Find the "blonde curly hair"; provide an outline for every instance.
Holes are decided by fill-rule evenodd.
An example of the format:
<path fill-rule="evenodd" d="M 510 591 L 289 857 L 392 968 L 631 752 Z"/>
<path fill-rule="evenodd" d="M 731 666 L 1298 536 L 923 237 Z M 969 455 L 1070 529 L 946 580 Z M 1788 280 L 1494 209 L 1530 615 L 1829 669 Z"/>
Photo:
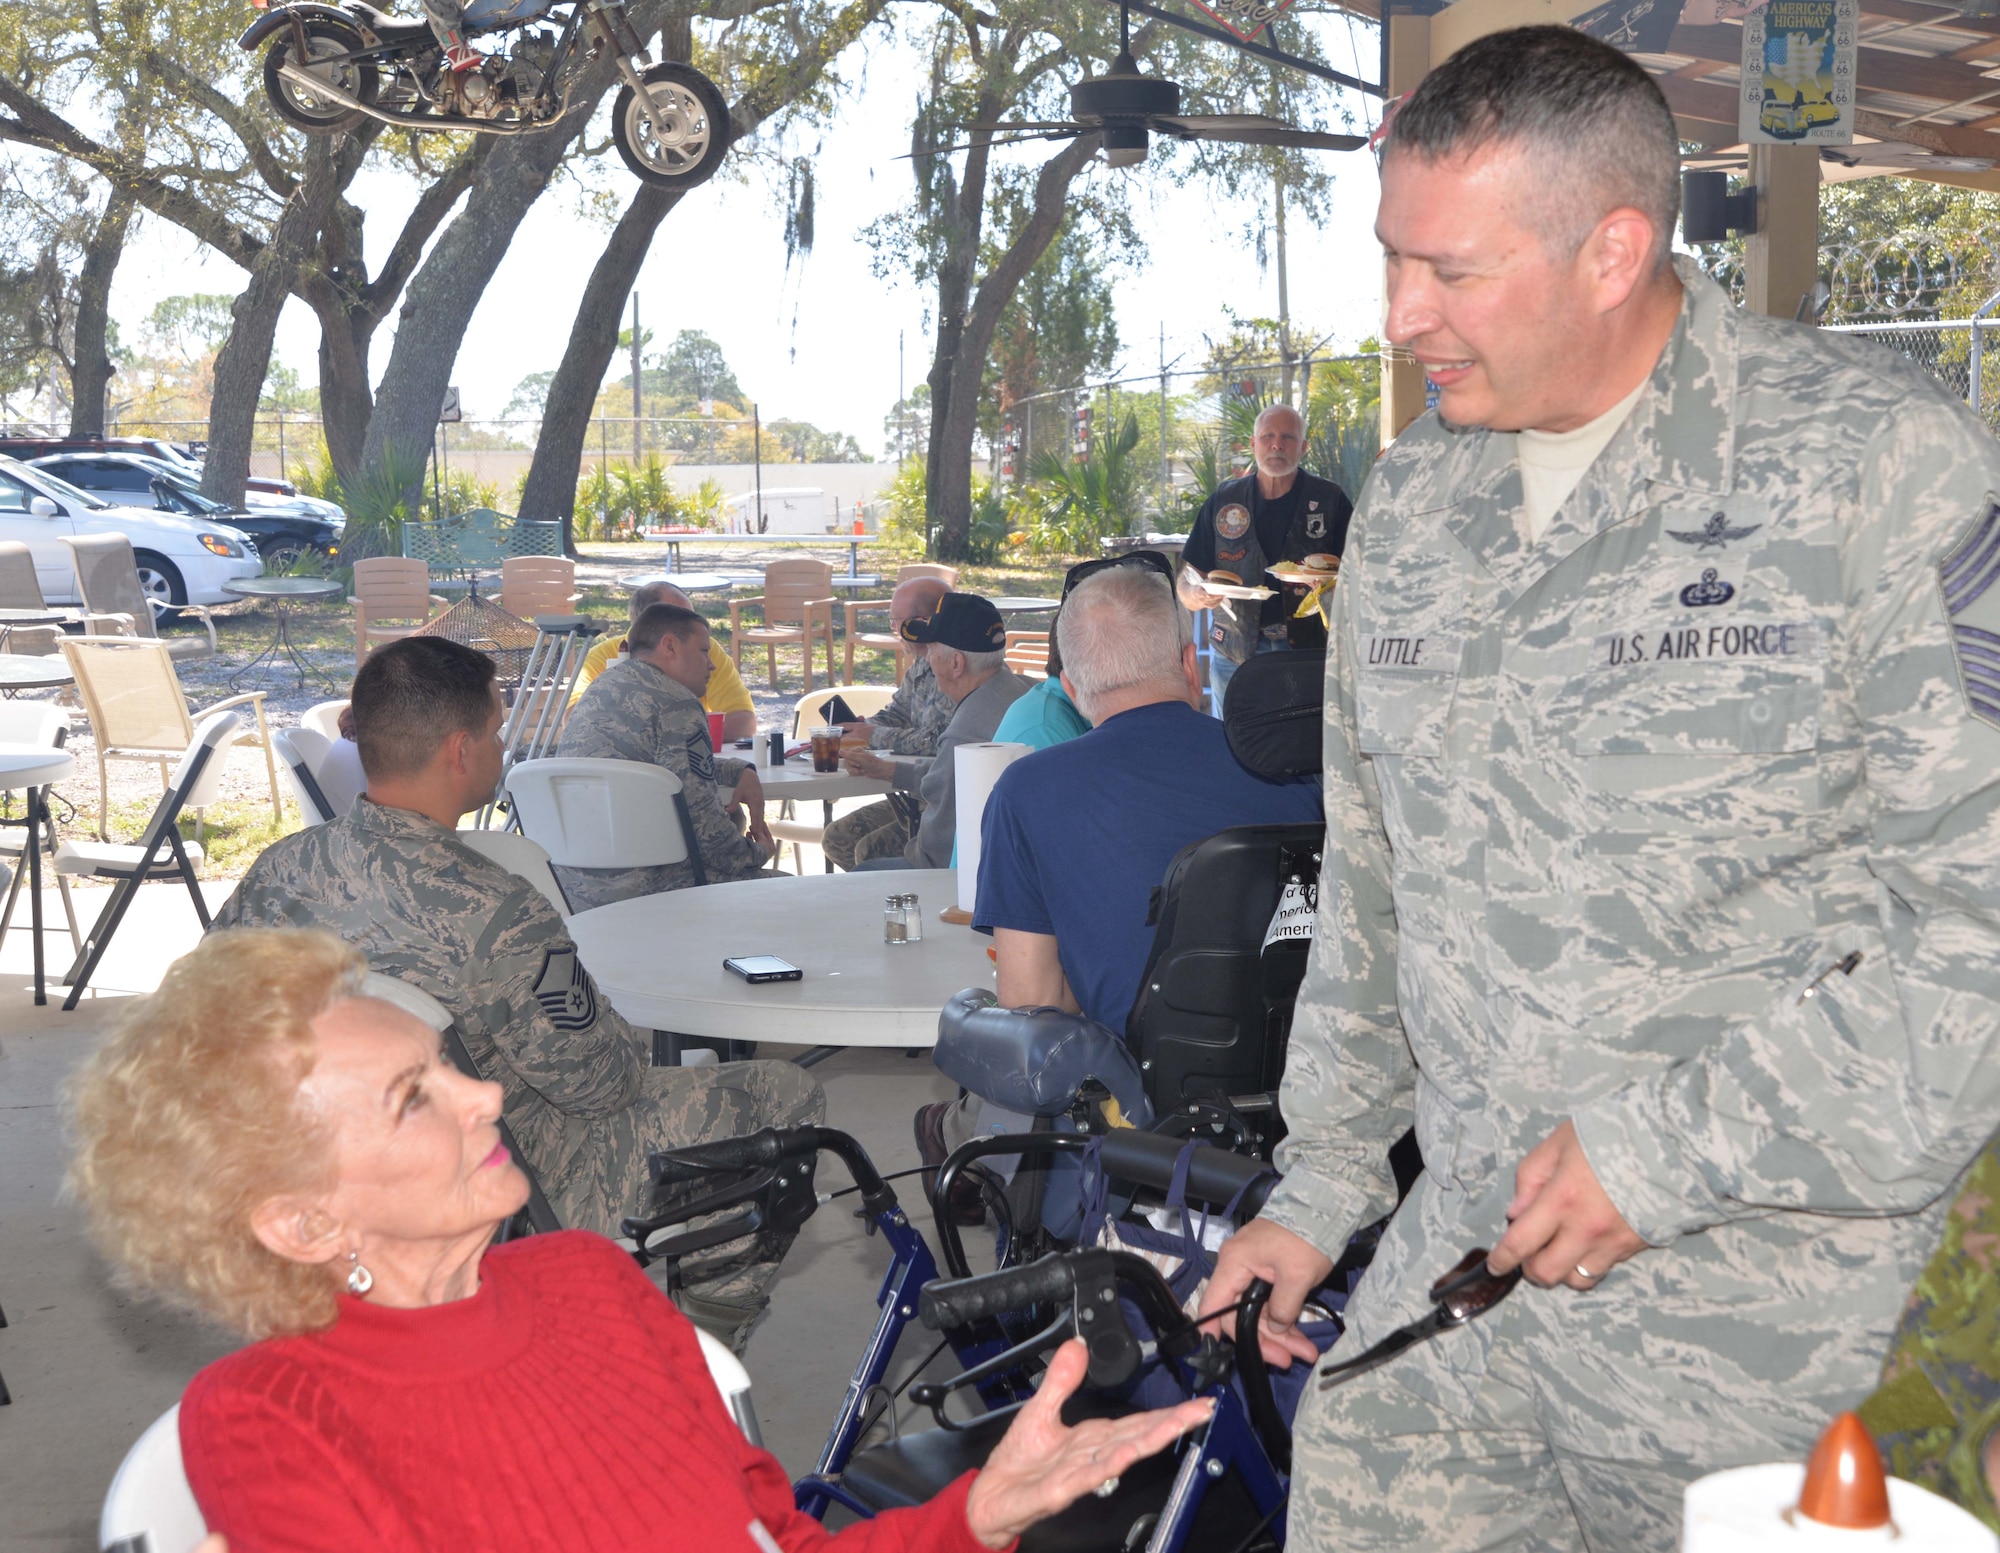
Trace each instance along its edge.
<path fill-rule="evenodd" d="M 255 1338 L 320 1329 L 335 1320 L 337 1284 L 329 1269 L 292 1262 L 265 1248 L 251 1228 L 252 1211 L 271 1196 L 326 1188 L 334 1177 L 329 1129 L 298 1105 L 299 1088 L 316 1060 L 311 1023 L 332 1005 L 360 993 L 367 963 L 360 953 L 322 931 L 240 930 L 212 934 L 170 968 L 157 991 L 124 1013 L 107 1044 L 83 1066 L 69 1093 L 75 1148 L 68 1185 L 86 1209 L 93 1235 L 127 1280 Z"/>

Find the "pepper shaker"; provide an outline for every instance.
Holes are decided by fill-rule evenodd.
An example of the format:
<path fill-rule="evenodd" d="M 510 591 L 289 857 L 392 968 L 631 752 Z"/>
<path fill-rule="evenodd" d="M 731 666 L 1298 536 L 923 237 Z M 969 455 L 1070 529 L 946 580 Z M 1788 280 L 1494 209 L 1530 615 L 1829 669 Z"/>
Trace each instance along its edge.
<path fill-rule="evenodd" d="M 885 899 L 884 922 L 884 942 L 893 945 L 907 942 L 903 896 L 893 895 Z"/>

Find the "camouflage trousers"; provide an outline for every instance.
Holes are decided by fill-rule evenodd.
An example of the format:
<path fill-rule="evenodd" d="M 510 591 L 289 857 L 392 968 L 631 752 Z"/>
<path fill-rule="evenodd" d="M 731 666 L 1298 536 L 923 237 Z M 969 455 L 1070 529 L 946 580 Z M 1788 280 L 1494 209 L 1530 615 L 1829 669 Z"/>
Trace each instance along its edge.
<path fill-rule="evenodd" d="M 826 855 L 840 870 L 851 871 L 859 864 L 879 857 L 903 854 L 916 829 L 894 803 L 882 799 L 839 818 L 826 828 L 822 843 Z"/>
<path fill-rule="evenodd" d="M 825 1094 L 805 1069 L 783 1061 L 751 1061 L 708 1067 L 647 1068 L 643 1095 L 632 1106 L 591 1124 L 589 1138 L 563 1180 L 548 1195 L 562 1223 L 617 1238 L 621 1219 L 645 1212 L 650 1198 L 649 1155 L 660 1150 L 748 1134 L 763 1128 L 815 1124 L 825 1118 Z M 681 1263 L 682 1306 L 692 1318 L 726 1341 L 739 1344 L 763 1308 L 789 1242 L 762 1236 L 731 1242 Z"/>
<path fill-rule="evenodd" d="M 1324 1393 L 1310 1382 L 1295 1424 L 1293 1494 L 1287 1546 L 1296 1553 L 1592 1553 L 1670 1553 L 1680 1547 L 1682 1490 L 1709 1469 L 1693 1465 L 1594 1458 L 1553 1443 L 1541 1425 L 1534 1381 L 1514 1344 L 1497 1342 L 1469 1416 L 1458 1416 L 1406 1383 L 1427 1361 L 1422 1347 Z"/>

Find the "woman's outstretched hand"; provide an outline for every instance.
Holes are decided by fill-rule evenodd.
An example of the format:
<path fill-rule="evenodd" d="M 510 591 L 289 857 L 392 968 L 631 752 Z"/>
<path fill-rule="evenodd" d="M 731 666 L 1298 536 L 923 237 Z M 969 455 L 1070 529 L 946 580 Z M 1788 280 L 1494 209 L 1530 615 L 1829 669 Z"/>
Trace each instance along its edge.
<path fill-rule="evenodd" d="M 1170 1408 L 1107 1420 L 1088 1420 L 1073 1427 L 1064 1426 L 1059 1411 L 1082 1382 L 1089 1362 L 1084 1342 L 1072 1339 L 1056 1350 L 1039 1391 L 1021 1410 L 973 1483 L 966 1509 L 972 1533 L 988 1548 L 1003 1549 L 1028 1528 L 1117 1477 L 1138 1461 L 1154 1454 L 1210 1417 L 1214 1403 L 1204 1398 Z"/>

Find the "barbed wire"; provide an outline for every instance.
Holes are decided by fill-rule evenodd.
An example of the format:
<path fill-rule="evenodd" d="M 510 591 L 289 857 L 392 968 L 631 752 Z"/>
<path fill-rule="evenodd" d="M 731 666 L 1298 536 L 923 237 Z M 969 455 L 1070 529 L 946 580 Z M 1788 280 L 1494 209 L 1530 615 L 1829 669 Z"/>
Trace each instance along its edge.
<path fill-rule="evenodd" d="M 1947 316 L 1965 317 L 2000 289 L 2000 228 L 1986 227 L 1966 234 L 1911 230 L 1863 242 L 1821 245 L 1818 270 L 1833 294 L 1823 322 L 1916 321 Z M 1696 252 L 1698 265 L 1741 302 L 1746 280 L 1741 252 L 1725 245 L 1702 245 Z"/>

